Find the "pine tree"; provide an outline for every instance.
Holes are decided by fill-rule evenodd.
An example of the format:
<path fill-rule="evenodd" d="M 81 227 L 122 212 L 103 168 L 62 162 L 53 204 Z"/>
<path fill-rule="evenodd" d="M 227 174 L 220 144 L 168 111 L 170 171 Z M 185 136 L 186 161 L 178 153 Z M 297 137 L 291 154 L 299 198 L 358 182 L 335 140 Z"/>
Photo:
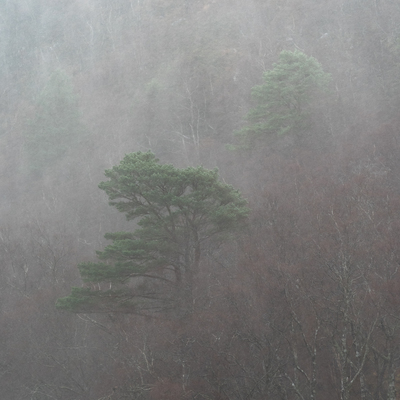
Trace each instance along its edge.
<path fill-rule="evenodd" d="M 273 69 L 265 72 L 263 76 L 264 83 L 252 88 L 252 96 L 257 106 L 249 112 L 246 118 L 249 124 L 238 133 L 246 147 L 252 147 L 258 139 L 274 135 L 280 135 L 288 133 L 301 133 L 309 127 L 309 117 L 315 104 L 315 99 L 326 89 L 330 79 L 330 75 L 325 73 L 319 63 L 315 58 L 307 56 L 299 51 L 281 51 L 279 58 L 279 62 L 273 65 Z"/>
<path fill-rule="evenodd" d="M 104 236 L 113 242 L 97 254 L 100 262 L 89 262 L 80 264 L 79 269 L 84 282 L 98 286 L 74 288 L 70 296 L 58 300 L 57 307 L 77 312 L 106 312 L 113 311 L 138 313 L 170 308 L 183 307 L 190 311 L 192 301 L 193 279 L 200 266 L 202 251 L 207 242 L 222 240 L 245 223 L 248 212 L 246 202 L 234 187 L 218 181 L 218 170 L 207 170 L 202 167 L 179 169 L 171 165 L 161 165 L 152 153 L 137 152 L 126 155 L 119 165 L 105 172 L 108 181 L 100 183 L 99 187 L 106 192 L 110 200 L 110 204 L 126 215 L 127 220 L 137 220 L 138 228 L 132 232 L 109 233 Z M 108 290 L 100 290 L 104 282 Z"/>

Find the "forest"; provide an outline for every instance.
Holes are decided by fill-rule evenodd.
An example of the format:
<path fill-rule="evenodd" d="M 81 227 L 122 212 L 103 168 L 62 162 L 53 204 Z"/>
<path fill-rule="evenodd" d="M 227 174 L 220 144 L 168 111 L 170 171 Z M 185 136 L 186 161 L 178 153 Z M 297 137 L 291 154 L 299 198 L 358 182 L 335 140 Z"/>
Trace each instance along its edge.
<path fill-rule="evenodd" d="M 2 400 L 393 400 L 400 397 L 400 43 L 400 2 L 391 0 L 0 0 L 0 327 L 0 391 Z"/>

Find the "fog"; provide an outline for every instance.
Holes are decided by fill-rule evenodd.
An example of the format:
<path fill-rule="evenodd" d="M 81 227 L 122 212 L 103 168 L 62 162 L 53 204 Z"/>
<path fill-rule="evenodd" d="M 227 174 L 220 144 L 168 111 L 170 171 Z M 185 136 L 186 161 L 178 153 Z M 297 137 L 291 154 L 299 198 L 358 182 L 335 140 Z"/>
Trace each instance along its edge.
<path fill-rule="evenodd" d="M 399 137 L 400 77 L 400 3 L 390 0 L 0 0 L 0 378 L 1 398 L 9 400 L 193 399 L 394 400 L 398 397 L 400 370 L 400 181 Z M 87 279 L 78 265 L 94 265 L 109 242 L 105 233 L 132 232 L 144 225 L 109 205 L 110 196 L 97 186 L 106 179 L 104 173 L 120 163 L 126 154 L 150 152 L 173 171 L 192 171 L 189 167 L 217 168 L 222 190 L 237 190 L 248 206 L 247 223 L 233 229 L 233 215 L 245 204 L 236 199 L 216 241 L 214 225 L 194 244 L 182 232 L 173 259 L 184 259 L 190 272 L 190 296 L 180 294 L 178 270 L 165 263 L 127 279 Z M 99 296 L 114 288 L 129 288 L 133 298 L 142 289 L 152 294 L 122 310 L 112 302 L 105 309 L 88 302 L 83 309 L 55 307 L 77 287 Z M 199 209 L 209 218 L 216 203 L 206 198 Z M 178 228 L 192 230 L 197 210 Z M 183 208 L 174 202 L 165 221 Z M 145 306 L 157 298 L 157 310 Z M 149 212 L 162 215 L 158 205 Z M 224 199 L 215 215 L 230 201 Z M 173 280 L 172 290 L 162 281 Z M 178 197 L 189 193 L 184 188 Z"/>

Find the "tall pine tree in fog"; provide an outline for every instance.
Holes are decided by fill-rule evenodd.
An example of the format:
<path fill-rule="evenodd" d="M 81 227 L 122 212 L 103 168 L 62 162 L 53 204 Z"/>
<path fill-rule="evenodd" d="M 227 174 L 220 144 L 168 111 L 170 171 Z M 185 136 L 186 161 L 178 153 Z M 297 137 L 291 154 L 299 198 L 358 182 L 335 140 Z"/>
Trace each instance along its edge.
<path fill-rule="evenodd" d="M 38 97 L 36 104 L 35 114 L 27 130 L 25 138 L 25 152 L 27 156 L 29 170 L 36 174 L 41 174 L 45 168 L 52 166 L 55 162 L 65 155 L 69 147 L 80 137 L 83 132 L 83 127 L 80 121 L 80 115 L 76 97 L 74 94 L 72 83 L 68 75 L 63 70 L 57 70 L 51 76 L 45 87 Z"/>
<path fill-rule="evenodd" d="M 199 268 L 204 245 L 211 240 L 215 243 L 226 237 L 245 222 L 248 212 L 245 201 L 234 187 L 218 181 L 218 170 L 207 170 L 202 167 L 178 169 L 171 165 L 160 164 L 153 154 L 137 152 L 126 155 L 119 165 L 105 172 L 108 181 L 100 183 L 99 187 L 106 192 L 110 200 L 110 204 L 125 214 L 128 220 L 137 220 L 138 228 L 132 232 L 109 233 L 104 236 L 113 242 L 97 254 L 100 262 L 89 262 L 80 264 L 79 269 L 84 281 L 98 286 L 74 288 L 70 296 L 60 299 L 57 304 L 59 308 L 80 312 L 106 312 L 113 311 L 138 313 L 168 308 L 183 307 L 185 311 L 190 311 L 192 304 L 193 279 Z M 106 283 L 106 290 L 100 290 L 99 283 Z"/>
<path fill-rule="evenodd" d="M 270 135 L 281 135 L 287 133 L 301 133 L 310 126 L 309 117 L 318 96 L 326 89 L 330 79 L 330 75 L 325 73 L 319 63 L 315 58 L 307 56 L 299 51 L 281 51 L 279 58 L 279 62 L 273 65 L 273 69 L 265 72 L 263 76 L 264 83 L 252 88 L 252 97 L 256 106 L 247 115 L 248 126 L 238 132 L 246 146 L 254 146 L 257 139 Z"/>

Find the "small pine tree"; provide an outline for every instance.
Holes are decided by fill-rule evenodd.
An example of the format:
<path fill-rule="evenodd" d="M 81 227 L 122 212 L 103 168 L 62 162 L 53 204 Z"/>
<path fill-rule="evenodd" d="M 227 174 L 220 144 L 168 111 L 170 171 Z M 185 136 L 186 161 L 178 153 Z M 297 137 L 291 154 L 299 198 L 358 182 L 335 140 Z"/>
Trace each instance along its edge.
<path fill-rule="evenodd" d="M 202 167 L 178 169 L 171 165 L 161 165 L 153 154 L 139 152 L 126 155 L 119 165 L 105 172 L 108 181 L 100 183 L 99 187 L 106 192 L 110 199 L 110 204 L 125 214 L 128 220 L 137 220 L 138 228 L 132 232 L 109 233 L 104 236 L 113 242 L 102 251 L 97 252 L 100 262 L 89 262 L 80 264 L 79 269 L 84 282 L 95 285 L 106 283 L 107 290 L 101 290 L 100 286 L 89 288 L 74 288 L 70 296 L 58 300 L 57 304 L 58 308 L 79 312 L 124 312 L 137 313 L 174 307 L 178 304 L 190 311 L 192 303 L 193 278 L 199 268 L 203 249 L 208 240 L 216 241 L 222 239 L 244 224 L 248 213 L 246 202 L 233 187 L 219 181 L 217 170 L 207 170 Z"/>
<path fill-rule="evenodd" d="M 263 76 L 264 83 L 252 88 L 252 96 L 257 106 L 249 112 L 246 119 L 250 124 L 237 133 L 242 138 L 242 144 L 246 147 L 253 147 L 257 139 L 274 135 L 280 135 L 288 133 L 300 133 L 309 127 L 309 117 L 318 94 L 326 90 L 331 76 L 325 73 L 316 59 L 308 56 L 299 51 L 281 51 L 279 58 L 279 62 L 273 65 L 273 69 L 265 72 Z"/>

